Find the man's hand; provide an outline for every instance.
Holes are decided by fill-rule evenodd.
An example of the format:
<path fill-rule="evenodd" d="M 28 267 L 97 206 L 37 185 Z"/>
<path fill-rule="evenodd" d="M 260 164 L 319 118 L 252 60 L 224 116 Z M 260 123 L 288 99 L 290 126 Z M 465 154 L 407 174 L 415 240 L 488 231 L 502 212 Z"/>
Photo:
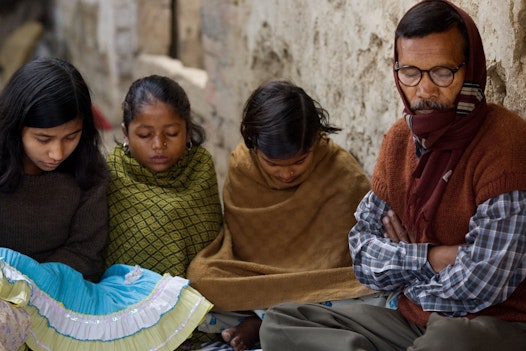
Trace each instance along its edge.
<path fill-rule="evenodd" d="M 410 243 L 414 243 L 414 235 L 408 232 L 401 222 L 398 217 L 393 210 L 389 210 L 388 215 L 382 218 L 382 222 L 384 226 L 385 230 L 384 237 L 388 238 L 397 243 L 401 241 Z"/>
<path fill-rule="evenodd" d="M 452 246 L 439 246 L 431 247 L 428 251 L 428 260 L 431 266 L 436 273 L 438 273 L 449 265 L 453 265 L 455 262 L 459 247 L 457 244 Z"/>
<path fill-rule="evenodd" d="M 400 242 L 414 243 L 415 241 L 414 235 L 408 232 L 401 222 L 400 220 L 393 210 L 389 210 L 387 215 L 381 219 L 385 229 L 384 237 L 388 238 L 397 243 Z M 428 254 L 428 260 L 434 271 L 438 273 L 449 265 L 453 265 L 455 262 L 459 247 L 457 244 L 452 246 L 438 246 L 430 247 Z"/>

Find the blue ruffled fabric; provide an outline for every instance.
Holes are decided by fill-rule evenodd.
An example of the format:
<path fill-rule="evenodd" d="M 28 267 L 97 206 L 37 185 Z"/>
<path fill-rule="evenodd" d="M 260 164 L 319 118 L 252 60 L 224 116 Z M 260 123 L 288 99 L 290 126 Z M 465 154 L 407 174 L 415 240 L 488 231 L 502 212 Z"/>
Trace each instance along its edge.
<path fill-rule="evenodd" d="M 147 270 L 141 270 L 140 283 L 128 284 L 125 278 L 127 274 L 132 274 L 137 267 L 119 264 L 114 265 L 107 269 L 103 275 L 100 282 L 96 284 L 85 280 L 79 272 L 62 263 L 39 263 L 31 258 L 9 249 L 0 248 L 0 259 L 15 268 L 34 282 L 40 290 L 44 291 L 53 299 L 61 302 L 65 308 L 79 313 L 97 315 L 102 315 L 117 312 L 131 305 L 139 302 L 148 296 L 162 276 L 157 273 Z"/>
<path fill-rule="evenodd" d="M 109 349 L 119 351 L 173 350 L 186 340 L 212 307 L 211 303 L 189 286 L 188 280 L 167 274 L 163 275 L 141 268 L 120 264 L 113 265 L 106 271 L 98 284 L 84 280 L 81 274 L 65 264 L 59 263 L 39 263 L 31 258 L 9 249 L 0 248 L 0 298 L 15 304 L 29 312 L 32 322 L 30 336 L 26 342 L 34 350 L 94 350 Z"/>

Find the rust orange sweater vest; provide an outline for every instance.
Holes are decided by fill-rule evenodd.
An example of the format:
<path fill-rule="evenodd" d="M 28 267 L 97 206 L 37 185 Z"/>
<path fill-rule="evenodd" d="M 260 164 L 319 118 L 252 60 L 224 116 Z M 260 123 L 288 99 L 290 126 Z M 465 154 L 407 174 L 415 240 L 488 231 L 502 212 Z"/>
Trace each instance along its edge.
<path fill-rule="evenodd" d="M 465 236 L 468 231 L 469 220 L 475 213 L 477 206 L 487 200 L 500 194 L 515 190 L 526 190 L 526 121 L 519 116 L 497 105 L 489 104 L 487 117 L 479 132 L 467 148 L 453 172 L 434 218 L 430 224 L 435 230 L 439 242 L 444 245 L 456 245 L 465 243 Z M 396 214 L 403 214 L 405 209 L 406 191 L 417 162 L 412 134 L 404 120 L 400 118 L 385 136 L 372 180 L 372 187 L 374 192 L 392 206 Z M 523 281 L 508 300 L 467 316 L 471 318 L 477 315 L 491 315 L 504 320 L 526 322 L 526 281 Z M 402 295 L 399 302 L 399 308 L 405 317 L 420 325 L 425 325 L 430 314 Z"/>

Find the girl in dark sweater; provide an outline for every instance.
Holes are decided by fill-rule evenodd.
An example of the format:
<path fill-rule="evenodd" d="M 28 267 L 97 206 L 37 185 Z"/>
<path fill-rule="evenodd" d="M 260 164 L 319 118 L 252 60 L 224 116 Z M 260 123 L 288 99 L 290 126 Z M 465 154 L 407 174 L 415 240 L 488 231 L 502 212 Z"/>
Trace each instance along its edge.
<path fill-rule="evenodd" d="M 85 279 L 98 281 L 102 268 L 101 252 L 106 242 L 108 234 L 107 224 L 108 220 L 106 196 L 108 177 L 104 159 L 99 149 L 100 138 L 93 119 L 90 94 L 86 84 L 78 71 L 67 62 L 57 59 L 44 58 L 30 62 L 15 74 L 5 88 L 0 100 L 0 246 L 12 249 L 29 256 L 40 262 L 62 262 L 82 273 Z"/>
<path fill-rule="evenodd" d="M 181 278 L 161 275 L 138 267 L 115 265 L 107 269 L 100 280 L 102 261 L 101 253 L 108 238 L 108 210 L 106 194 L 109 177 L 105 161 L 99 147 L 100 136 L 95 126 L 89 89 L 78 70 L 68 62 L 55 58 L 38 58 L 21 67 L 11 78 L 0 97 L 0 343 L 6 350 L 15 350 L 25 342 L 32 350 L 144 350 L 153 348 L 173 350 L 186 339 L 211 306 Z"/>

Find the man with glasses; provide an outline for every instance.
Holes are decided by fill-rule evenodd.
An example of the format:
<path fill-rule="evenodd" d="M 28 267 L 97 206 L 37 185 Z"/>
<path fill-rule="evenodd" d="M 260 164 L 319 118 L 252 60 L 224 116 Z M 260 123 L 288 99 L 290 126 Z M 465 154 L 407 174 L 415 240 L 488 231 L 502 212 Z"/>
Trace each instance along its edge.
<path fill-rule="evenodd" d="M 381 291 L 401 291 L 391 309 L 361 304 L 338 309 L 317 305 L 283 304 L 267 311 L 260 334 L 264 351 L 293 350 L 478 350 L 526 350 L 526 121 L 503 107 L 486 102 L 484 92 L 486 81 L 485 55 L 479 33 L 471 17 L 453 4 L 444 0 L 429 0 L 418 3 L 403 16 L 396 30 L 393 72 L 397 87 L 404 104 L 403 118 L 397 121 L 385 136 L 372 180 L 372 191 L 365 196 L 355 214 L 358 222 L 349 233 L 349 244 L 357 278 L 367 287 Z"/>

